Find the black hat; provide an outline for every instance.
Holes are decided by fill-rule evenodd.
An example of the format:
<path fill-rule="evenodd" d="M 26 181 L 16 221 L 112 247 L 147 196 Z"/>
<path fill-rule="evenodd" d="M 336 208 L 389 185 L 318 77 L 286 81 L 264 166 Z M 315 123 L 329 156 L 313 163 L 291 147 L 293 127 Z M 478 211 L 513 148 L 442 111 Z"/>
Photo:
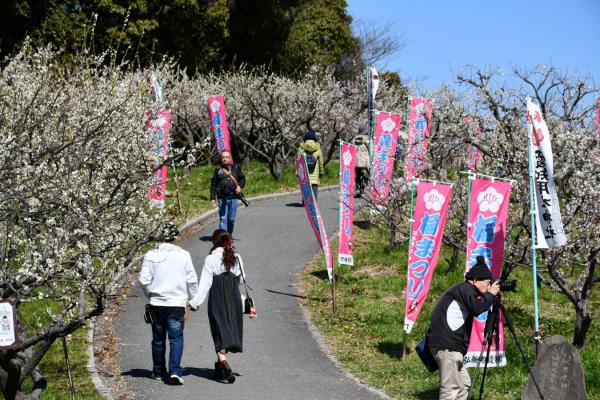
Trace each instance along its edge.
<path fill-rule="evenodd" d="M 309 131 L 304 134 L 304 139 L 305 141 L 310 140 L 316 141 L 316 133 L 313 131 Z"/>
<path fill-rule="evenodd" d="M 476 264 L 465 274 L 465 279 L 469 280 L 474 279 L 479 279 L 483 280 L 488 279 L 493 279 L 493 277 L 490 270 L 487 266 L 485 262 L 485 258 L 482 256 L 476 256 Z"/>

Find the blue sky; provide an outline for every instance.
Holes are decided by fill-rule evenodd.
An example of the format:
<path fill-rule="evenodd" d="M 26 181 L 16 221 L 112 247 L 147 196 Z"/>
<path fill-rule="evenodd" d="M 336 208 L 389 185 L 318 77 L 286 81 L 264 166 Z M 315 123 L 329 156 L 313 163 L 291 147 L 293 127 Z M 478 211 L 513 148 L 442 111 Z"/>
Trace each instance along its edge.
<path fill-rule="evenodd" d="M 420 80 L 425 88 L 435 87 L 442 83 L 453 84 L 452 69 L 457 70 L 462 66 L 468 64 L 478 67 L 500 67 L 508 71 L 513 64 L 526 67 L 532 67 L 540 63 L 568 69 L 571 73 L 589 74 L 600 86 L 600 1 L 596 0 L 433 0 L 426 1 L 378 0 L 347 0 L 349 13 L 353 18 L 375 22 L 379 20 L 392 22 L 394 30 L 391 34 L 403 36 L 406 43 L 405 47 L 387 61 L 387 70 L 398 71 L 403 81 Z"/>

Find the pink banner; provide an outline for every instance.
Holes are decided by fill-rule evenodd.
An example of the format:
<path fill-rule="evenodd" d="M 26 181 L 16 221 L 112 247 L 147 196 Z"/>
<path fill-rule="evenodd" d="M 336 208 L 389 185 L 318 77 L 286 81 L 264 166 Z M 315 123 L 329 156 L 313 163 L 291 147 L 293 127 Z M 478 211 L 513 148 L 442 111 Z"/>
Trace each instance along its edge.
<path fill-rule="evenodd" d="M 404 174 L 404 178 L 406 182 L 410 182 L 413 177 L 421 178 L 425 165 L 425 160 L 428 143 L 427 141 L 430 131 L 430 123 L 433 107 L 433 99 L 415 98 L 409 98 L 409 113 L 407 139 L 407 147 Z"/>
<path fill-rule="evenodd" d="M 300 157 L 296 162 L 296 171 L 304 205 L 311 227 L 323 252 L 325 258 L 328 275 L 330 282 L 333 278 L 333 259 L 323 221 L 317 204 L 314 198 L 309 178 L 309 174 L 307 169 L 305 157 Z"/>
<path fill-rule="evenodd" d="M 161 165 L 169 153 L 169 146 L 171 114 L 171 110 L 163 110 L 155 113 L 150 111 L 146 113 L 147 122 L 145 127 L 152 137 L 152 147 L 153 159 L 149 161 L 153 171 L 149 195 L 151 205 L 159 207 L 164 206 L 167 177 L 167 166 Z"/>
<path fill-rule="evenodd" d="M 494 278 L 499 278 L 501 274 L 510 194 L 512 186 L 509 182 L 474 179 L 471 183 L 469 206 L 469 220 L 467 226 L 467 260 L 465 273 L 475 264 L 477 256 L 483 256 Z M 487 311 L 473 320 L 473 327 L 469 347 L 464 361 L 466 367 L 475 367 L 483 345 L 485 323 L 487 319 Z M 493 367 L 506 365 L 504 345 L 503 319 L 501 315 L 498 333 L 498 347 L 495 337 L 492 341 L 489 366 Z"/>
<path fill-rule="evenodd" d="M 214 134 L 217 147 L 219 153 L 226 151 L 231 152 L 230 139 L 230 135 L 228 129 L 226 109 L 223 96 L 213 96 L 208 99 L 208 107 L 210 118 L 211 128 Z"/>
<path fill-rule="evenodd" d="M 408 259 L 408 265 L 404 329 L 406 333 L 410 333 L 427 297 L 431 281 L 438 259 L 442 241 L 451 193 L 452 185 L 426 182 L 417 182 L 416 187 L 416 200 L 411 231 L 411 238 Z"/>
<path fill-rule="evenodd" d="M 596 105 L 594 123 L 594 132 L 596 136 L 600 136 L 600 98 L 599 96 L 596 100 Z"/>
<path fill-rule="evenodd" d="M 383 113 L 378 113 L 376 117 L 376 127 L 375 150 L 373 159 L 372 180 L 373 182 L 371 194 L 371 200 L 376 204 L 381 204 L 386 200 L 389 194 L 389 185 L 393 170 L 394 160 L 398 138 L 398 131 L 400 127 L 401 119 L 399 115 Z"/>
<path fill-rule="evenodd" d="M 339 235 L 338 264 L 353 265 L 352 240 L 354 212 L 355 169 L 356 159 L 357 155 L 356 150 L 356 146 L 348 143 L 341 143 L 340 163 L 339 220 Z"/>
<path fill-rule="evenodd" d="M 475 172 L 479 164 L 481 157 L 481 153 L 477 147 L 471 144 L 467 145 L 467 166 L 469 170 Z M 478 140 L 481 132 L 480 126 L 477 120 L 470 116 L 465 116 L 463 121 L 468 133 L 471 140 Z"/>

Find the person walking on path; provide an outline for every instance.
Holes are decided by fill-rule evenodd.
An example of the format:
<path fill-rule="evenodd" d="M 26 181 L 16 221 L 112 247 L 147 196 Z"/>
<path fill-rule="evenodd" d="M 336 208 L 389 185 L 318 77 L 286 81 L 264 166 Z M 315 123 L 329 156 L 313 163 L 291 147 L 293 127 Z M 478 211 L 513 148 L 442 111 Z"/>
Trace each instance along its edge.
<path fill-rule="evenodd" d="M 439 367 L 441 384 L 439 394 L 439 400 L 466 400 L 471 383 L 469 375 L 464 366 L 464 355 L 467 351 L 471 334 L 473 317 L 478 315 L 490 309 L 500 289 L 498 282 L 491 283 L 493 278 L 483 256 L 476 256 L 477 263 L 465 274 L 465 281 L 450 288 L 441 297 L 434 309 L 429 335 L 429 347 Z"/>
<path fill-rule="evenodd" d="M 316 133 L 312 131 L 307 131 L 304 136 L 304 141 L 300 146 L 297 158 L 304 156 L 306 157 L 306 163 L 309 174 L 309 178 L 314 196 L 315 200 L 317 200 L 320 181 L 320 177 L 324 175 L 323 156 L 320 145 L 317 141 Z"/>
<path fill-rule="evenodd" d="M 208 294 L 208 315 L 210 328 L 217 357 L 214 368 L 214 380 L 220 380 L 224 377 L 230 383 L 234 383 L 235 376 L 226 358 L 228 352 L 236 353 L 242 352 L 243 324 L 243 312 L 239 288 L 240 276 L 245 280 L 245 274 L 241 257 L 235 251 L 232 238 L 228 232 L 222 229 L 217 229 L 212 236 L 213 246 L 205 260 L 200 279 L 198 294 L 189 301 L 189 306 L 192 311 L 196 311 L 205 300 Z"/>
<path fill-rule="evenodd" d="M 162 380 L 167 371 L 170 375 L 170 382 L 175 385 L 183 385 L 183 371 L 181 365 L 184 343 L 183 333 L 185 320 L 186 304 L 189 299 L 197 295 L 198 289 L 197 277 L 189 252 L 169 242 L 174 241 L 178 234 L 177 227 L 168 224 L 163 235 L 164 242 L 157 247 L 147 252 L 144 257 L 139 279 L 143 292 L 149 299 L 150 306 L 147 311 L 150 315 L 152 330 L 152 357 L 153 365 L 152 374 L 155 379 Z M 169 340 L 169 353 L 168 372 L 165 364 L 166 342 L 167 333 Z"/>
<path fill-rule="evenodd" d="M 211 182 L 210 198 L 212 208 L 216 207 L 218 200 L 219 214 L 220 219 L 219 228 L 227 231 L 231 236 L 233 232 L 237 210 L 238 199 L 242 190 L 245 185 L 245 177 L 240 166 L 233 164 L 231 153 L 224 151 L 220 156 L 220 165 L 214 171 Z"/>

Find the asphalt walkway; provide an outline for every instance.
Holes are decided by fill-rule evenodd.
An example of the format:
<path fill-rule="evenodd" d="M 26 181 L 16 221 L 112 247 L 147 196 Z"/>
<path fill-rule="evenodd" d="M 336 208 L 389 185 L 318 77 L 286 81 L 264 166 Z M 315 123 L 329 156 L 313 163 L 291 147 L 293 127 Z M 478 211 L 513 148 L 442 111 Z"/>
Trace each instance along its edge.
<path fill-rule="evenodd" d="M 239 210 L 234 236 L 236 248 L 244 260 L 249 285 L 255 289 L 251 294 L 257 303 L 258 318 L 251 320 L 244 316 L 244 353 L 232 354 L 228 358 L 237 377 L 235 384 L 222 383 L 211 380 L 213 366 L 216 358 L 209 328 L 205 302 L 197 312 L 192 313 L 185 329 L 185 345 L 182 365 L 186 370 L 184 386 L 172 386 L 151 379 L 151 328 L 143 322 L 143 311 L 146 300 L 138 284 L 133 287 L 125 304 L 117 328 L 119 363 L 126 383 L 138 399 L 242 399 L 246 400 L 293 399 L 381 399 L 379 395 L 357 384 L 343 373 L 322 351 L 311 333 L 300 308 L 296 285 L 301 267 L 320 250 L 308 222 L 304 209 L 299 203 L 299 195 L 279 198 Z M 205 256 L 211 247 L 210 236 L 217 225 L 215 221 L 180 245 L 190 251 L 199 278 Z M 336 230 L 338 216 L 336 191 L 319 193 L 319 204 L 330 238 Z"/>

